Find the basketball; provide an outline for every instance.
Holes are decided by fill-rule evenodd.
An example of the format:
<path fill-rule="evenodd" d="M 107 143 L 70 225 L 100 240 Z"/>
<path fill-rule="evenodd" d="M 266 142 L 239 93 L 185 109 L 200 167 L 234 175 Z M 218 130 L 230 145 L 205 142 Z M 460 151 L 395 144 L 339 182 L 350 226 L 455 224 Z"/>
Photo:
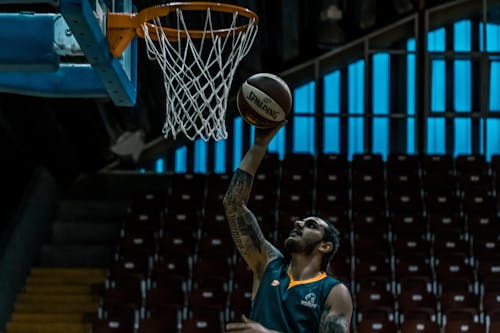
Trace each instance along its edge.
<path fill-rule="evenodd" d="M 238 92 L 237 97 L 237 108 L 243 119 L 248 123 L 258 128 L 272 128 L 277 126 L 284 120 L 285 120 L 291 109 L 292 101 L 292 96 L 291 91 L 285 81 L 276 75 L 268 73 L 258 73 L 250 77 L 243 83 Z"/>

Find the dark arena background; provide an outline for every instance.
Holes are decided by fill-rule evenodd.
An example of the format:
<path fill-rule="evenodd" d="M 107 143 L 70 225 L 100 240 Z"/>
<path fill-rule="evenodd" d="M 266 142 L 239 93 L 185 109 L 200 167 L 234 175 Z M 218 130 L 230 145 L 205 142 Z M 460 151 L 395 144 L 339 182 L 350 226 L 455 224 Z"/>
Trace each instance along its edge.
<path fill-rule="evenodd" d="M 349 287 L 354 304 L 351 333 L 500 333 L 500 223 L 499 219 L 500 159 L 500 0 L 252 0 L 226 1 L 253 10 L 260 16 L 259 31 L 252 47 L 235 72 L 229 95 L 225 124 L 229 136 L 223 140 L 190 140 L 183 136 L 162 138 L 166 99 L 162 72 L 156 63 L 148 59 L 144 39 L 136 38 L 118 69 L 128 71 L 128 79 L 118 78 L 117 96 L 107 95 L 112 81 L 95 81 L 93 59 L 116 65 L 109 52 L 53 53 L 52 20 L 69 10 L 64 5 L 83 0 L 0 0 L 0 333 L 221 333 L 225 324 L 249 313 L 252 275 L 233 244 L 221 202 L 234 170 L 252 142 L 254 128 L 243 121 L 236 110 L 235 95 L 243 80 L 262 71 L 280 75 L 291 87 L 294 100 L 289 120 L 273 140 L 255 179 L 248 207 L 257 215 L 266 238 L 281 248 L 295 220 L 314 214 L 333 221 L 341 233 L 341 244 L 328 269 Z M 164 3 L 151 0 L 93 1 L 89 4 L 101 3 L 116 11 L 133 12 Z M 76 19 L 67 21 L 77 38 L 80 27 Z M 44 22 L 50 17 L 50 29 Z"/>

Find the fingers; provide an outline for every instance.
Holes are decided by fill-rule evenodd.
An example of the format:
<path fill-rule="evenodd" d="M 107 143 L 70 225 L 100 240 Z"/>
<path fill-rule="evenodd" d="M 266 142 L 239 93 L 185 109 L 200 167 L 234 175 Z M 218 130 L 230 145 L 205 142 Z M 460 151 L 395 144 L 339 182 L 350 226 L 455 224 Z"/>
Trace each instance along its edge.
<path fill-rule="evenodd" d="M 243 322 L 239 322 L 237 323 L 228 323 L 226 326 L 226 331 L 229 332 L 241 332 L 246 330 L 250 327 L 248 327 L 248 323 Z"/>

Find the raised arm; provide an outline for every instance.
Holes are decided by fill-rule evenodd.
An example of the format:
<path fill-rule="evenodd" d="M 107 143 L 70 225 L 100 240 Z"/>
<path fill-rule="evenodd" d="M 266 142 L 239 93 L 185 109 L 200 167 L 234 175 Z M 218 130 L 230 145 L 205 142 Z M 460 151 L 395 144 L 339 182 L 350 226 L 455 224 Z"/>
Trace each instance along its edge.
<path fill-rule="evenodd" d="M 267 264 L 273 259 L 282 255 L 273 245 L 266 240 L 261 230 L 257 220 L 253 213 L 246 207 L 252 187 L 255 174 L 265 155 L 269 143 L 281 126 L 276 128 L 268 130 L 256 129 L 254 143 L 245 155 L 235 173 L 224 197 L 224 205 L 233 240 L 238 250 L 258 278 L 262 275 Z"/>
<path fill-rule="evenodd" d="M 319 333 L 350 333 L 350 324 L 353 310 L 351 294 L 344 284 L 337 284 L 331 291 L 325 303 L 325 309 L 320 320 Z"/>

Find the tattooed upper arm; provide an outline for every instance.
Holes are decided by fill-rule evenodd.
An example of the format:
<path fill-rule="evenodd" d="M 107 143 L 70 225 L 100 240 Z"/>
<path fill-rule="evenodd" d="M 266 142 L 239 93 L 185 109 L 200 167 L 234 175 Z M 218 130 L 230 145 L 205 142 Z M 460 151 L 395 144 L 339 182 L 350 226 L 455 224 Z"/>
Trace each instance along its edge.
<path fill-rule="evenodd" d="M 252 188 L 253 178 L 250 174 L 244 171 L 237 169 L 227 190 L 224 199 L 224 205 L 228 222 L 233 240 L 238 250 L 254 272 L 261 272 L 271 259 L 281 256 L 281 253 L 271 244 L 266 240 L 262 232 L 255 216 L 246 206 Z"/>
<path fill-rule="evenodd" d="M 327 311 L 324 311 L 320 322 L 319 329 L 319 333 L 349 333 L 349 321 L 346 315 L 336 315 L 332 314 Z"/>
<path fill-rule="evenodd" d="M 353 309 L 351 296 L 349 291 L 344 284 L 338 284 L 333 287 L 325 303 L 325 309 L 320 320 L 319 333 L 348 333 L 350 330 L 350 323 Z"/>

